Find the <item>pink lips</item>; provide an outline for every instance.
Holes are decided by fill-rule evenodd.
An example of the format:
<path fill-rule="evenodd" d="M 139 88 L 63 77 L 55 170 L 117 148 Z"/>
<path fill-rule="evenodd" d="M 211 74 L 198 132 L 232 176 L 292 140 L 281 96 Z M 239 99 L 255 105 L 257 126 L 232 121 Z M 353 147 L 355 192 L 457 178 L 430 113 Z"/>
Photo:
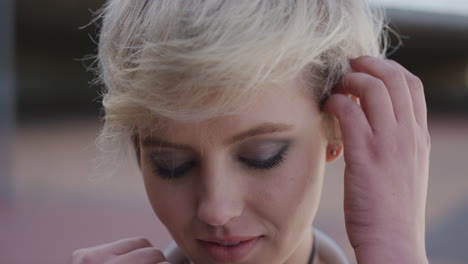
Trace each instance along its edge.
<path fill-rule="evenodd" d="M 242 260 L 248 256 L 250 252 L 254 249 L 260 237 L 256 236 L 252 237 L 236 237 L 214 238 L 202 239 L 198 240 L 203 248 L 210 258 L 217 262 L 225 263 L 232 262 L 238 262 Z M 219 245 L 221 244 L 231 244 L 229 245 Z"/>

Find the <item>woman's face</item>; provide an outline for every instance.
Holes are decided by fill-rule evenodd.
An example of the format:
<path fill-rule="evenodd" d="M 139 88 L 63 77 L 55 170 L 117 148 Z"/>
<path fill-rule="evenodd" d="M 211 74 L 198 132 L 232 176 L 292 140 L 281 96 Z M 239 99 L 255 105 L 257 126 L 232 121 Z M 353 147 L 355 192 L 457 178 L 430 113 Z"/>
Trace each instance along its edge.
<path fill-rule="evenodd" d="M 282 85 L 282 91 L 276 86 L 259 96 L 255 103 L 239 115 L 216 118 L 196 123 L 169 123 L 166 130 L 151 133 L 147 130 L 139 130 L 140 164 L 148 197 L 155 212 L 178 244 L 194 263 L 306 263 L 311 251 L 312 239 L 311 226 L 318 207 L 327 152 L 327 143 L 317 104 L 313 98 L 302 93 L 296 79 Z"/>

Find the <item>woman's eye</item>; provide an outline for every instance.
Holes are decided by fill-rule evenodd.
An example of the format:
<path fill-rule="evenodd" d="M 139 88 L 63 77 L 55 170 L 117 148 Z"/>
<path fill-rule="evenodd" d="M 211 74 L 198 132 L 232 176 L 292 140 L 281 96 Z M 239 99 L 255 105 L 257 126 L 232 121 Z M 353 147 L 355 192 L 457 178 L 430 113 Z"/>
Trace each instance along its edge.
<path fill-rule="evenodd" d="M 166 179 L 172 179 L 177 178 L 182 176 L 187 172 L 193 167 L 195 166 L 194 161 L 191 161 L 174 168 L 169 168 L 161 166 L 154 162 L 153 163 L 154 166 L 158 175 L 160 175 L 161 178 Z"/>
<path fill-rule="evenodd" d="M 259 160 L 249 159 L 242 157 L 237 158 L 247 166 L 247 167 L 255 169 L 260 169 L 265 170 L 273 168 L 280 165 L 284 160 L 284 158 L 288 149 L 288 145 L 285 145 L 273 156 L 265 160 Z"/>
<path fill-rule="evenodd" d="M 155 173 L 164 179 L 172 179 L 180 177 L 187 173 L 190 169 L 196 165 L 194 160 L 189 161 L 181 164 L 181 163 L 175 164 L 174 159 L 166 158 L 168 157 L 162 158 L 160 157 L 161 155 L 157 153 L 151 155 L 151 163 Z"/>
<path fill-rule="evenodd" d="M 172 156 L 169 158 L 158 153 L 150 154 L 151 159 L 151 163 L 155 174 L 159 175 L 163 179 L 173 179 L 181 177 L 185 175 L 191 169 L 196 166 L 196 161 L 192 160 L 182 163 L 177 163 L 181 165 L 176 165 L 175 158 Z M 250 168 L 255 169 L 267 170 L 279 166 L 284 160 L 284 158 L 288 149 L 289 145 L 284 145 L 278 152 L 272 156 L 266 159 L 258 159 L 242 157 L 238 157 L 238 160 Z M 263 155 L 257 155 L 260 156 L 265 156 Z"/>

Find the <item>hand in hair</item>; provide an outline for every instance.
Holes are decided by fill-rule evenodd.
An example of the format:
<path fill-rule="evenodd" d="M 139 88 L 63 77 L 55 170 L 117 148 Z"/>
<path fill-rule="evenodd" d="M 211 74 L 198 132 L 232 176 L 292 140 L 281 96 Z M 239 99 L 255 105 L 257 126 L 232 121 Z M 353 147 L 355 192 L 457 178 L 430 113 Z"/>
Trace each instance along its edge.
<path fill-rule="evenodd" d="M 129 263 L 140 264 L 145 264 L 168 263 L 161 251 L 153 247 L 147 239 L 143 238 L 129 238 L 120 240 L 114 242 L 93 247 L 76 250 L 72 255 L 69 263 L 74 264 L 85 264 L 83 263 L 92 264 L 125 264 Z"/>
<path fill-rule="evenodd" d="M 358 263 L 428 263 L 425 250 L 425 209 L 427 192 L 430 142 L 427 126 L 427 113 L 423 85 L 419 79 L 395 61 L 365 56 L 350 60 L 352 72 L 345 75 L 341 84 L 324 105 L 325 111 L 336 116 L 340 122 L 344 146 L 345 174 L 344 205 L 347 234 L 354 249 Z M 360 105 L 348 97 L 349 93 L 359 99 Z"/>

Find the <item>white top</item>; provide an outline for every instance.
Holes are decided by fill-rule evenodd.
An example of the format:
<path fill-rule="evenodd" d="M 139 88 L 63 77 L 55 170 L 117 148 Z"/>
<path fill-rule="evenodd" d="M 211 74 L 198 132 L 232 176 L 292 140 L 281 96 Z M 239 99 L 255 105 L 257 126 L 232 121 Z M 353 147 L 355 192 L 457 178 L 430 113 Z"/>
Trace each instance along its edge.
<path fill-rule="evenodd" d="M 344 252 L 335 241 L 323 232 L 316 228 L 314 228 L 315 236 L 318 252 L 319 257 L 326 263 L 341 264 L 351 264 L 350 260 L 349 260 Z M 164 255 L 169 262 L 175 264 L 184 264 L 187 258 L 177 244 L 173 241 L 163 252 Z"/>

